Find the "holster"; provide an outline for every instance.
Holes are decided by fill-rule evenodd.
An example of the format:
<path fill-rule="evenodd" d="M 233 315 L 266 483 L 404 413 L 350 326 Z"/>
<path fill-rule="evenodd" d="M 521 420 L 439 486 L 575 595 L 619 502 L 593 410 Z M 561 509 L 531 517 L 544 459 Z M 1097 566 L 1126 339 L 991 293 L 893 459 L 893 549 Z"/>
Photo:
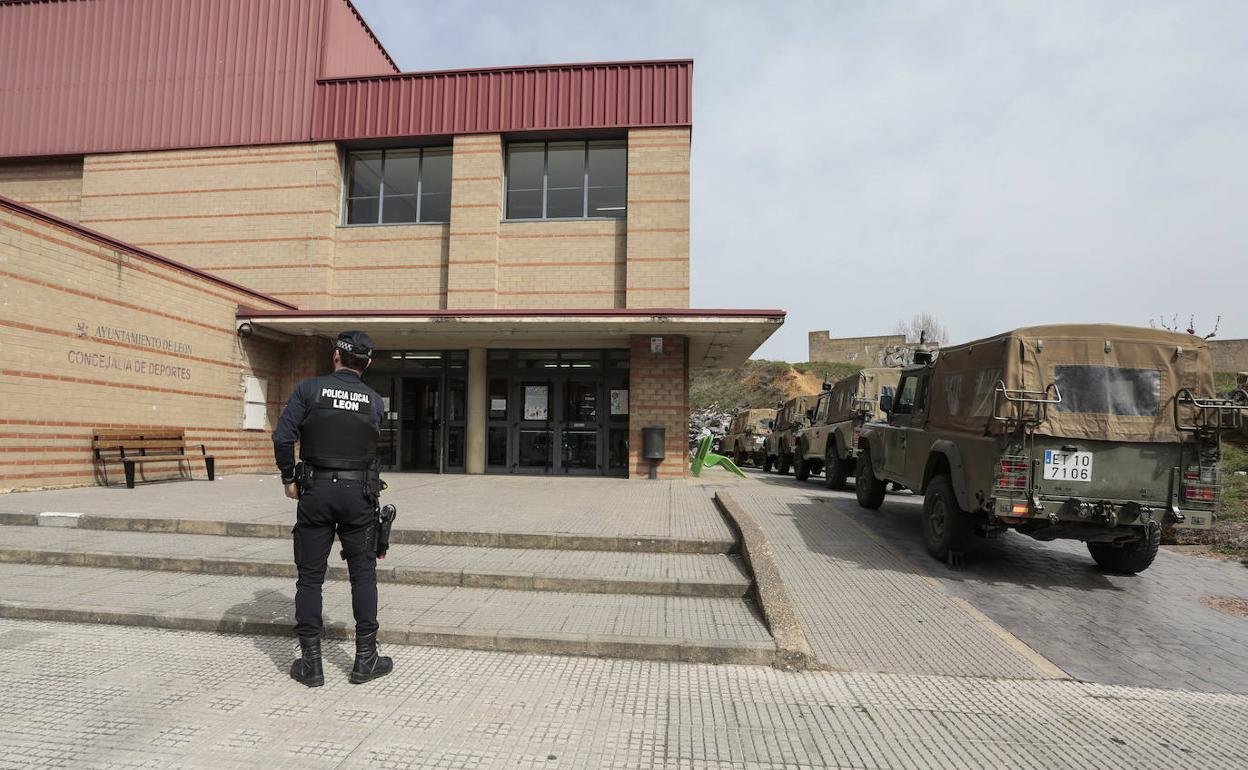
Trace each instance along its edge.
<path fill-rule="evenodd" d="M 311 487 L 313 472 L 312 467 L 301 461 L 296 463 L 294 470 L 294 480 L 297 487 L 298 494 L 301 498 Z"/>
<path fill-rule="evenodd" d="M 375 554 L 378 559 L 384 559 L 388 551 L 392 524 L 397 515 L 397 510 L 394 505 L 389 504 L 380 509 L 377 523 L 375 528 L 376 538 Z"/>

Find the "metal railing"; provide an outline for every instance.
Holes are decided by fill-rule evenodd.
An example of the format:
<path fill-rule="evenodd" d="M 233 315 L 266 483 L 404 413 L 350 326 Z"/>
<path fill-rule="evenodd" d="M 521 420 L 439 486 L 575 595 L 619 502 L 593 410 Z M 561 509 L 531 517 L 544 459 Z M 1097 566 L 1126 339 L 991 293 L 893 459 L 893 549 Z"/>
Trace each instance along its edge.
<path fill-rule="evenodd" d="M 1006 388 L 1003 380 L 998 380 L 994 387 L 992 410 L 990 414 L 990 420 L 1008 424 L 1034 427 L 1047 419 L 1047 410 L 1049 405 L 1062 403 L 1062 396 L 1056 383 L 1050 383 L 1042 390 L 1010 389 Z M 1001 399 L 1012 405 L 1016 414 L 1002 416 L 998 414 Z M 1032 414 L 1027 413 L 1029 406 L 1034 407 Z"/>
<path fill-rule="evenodd" d="M 1180 431 L 1202 434 L 1217 433 L 1224 430 L 1238 430 L 1243 424 L 1243 415 L 1248 409 L 1248 391 L 1241 389 L 1232 392 L 1230 398 L 1200 398 L 1189 388 L 1182 388 L 1175 396 L 1173 409 L 1175 428 Z M 1194 411 L 1194 418 L 1189 422 L 1185 422 L 1181 414 L 1184 408 Z"/>

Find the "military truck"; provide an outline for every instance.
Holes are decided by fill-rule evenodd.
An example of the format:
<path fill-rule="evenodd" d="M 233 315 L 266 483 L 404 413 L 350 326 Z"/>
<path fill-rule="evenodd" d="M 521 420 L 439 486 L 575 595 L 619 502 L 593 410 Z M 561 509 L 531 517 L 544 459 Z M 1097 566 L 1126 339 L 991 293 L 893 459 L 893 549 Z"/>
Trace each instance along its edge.
<path fill-rule="evenodd" d="M 1162 528 L 1209 528 L 1218 502 L 1221 432 L 1240 427 L 1247 404 L 1243 396 L 1215 397 L 1208 344 L 1198 337 L 1168 331 L 1109 325 L 1052 325 L 1019 329 L 924 356 L 902 371 L 895 399 L 881 398 L 888 421 L 862 425 L 855 488 L 860 506 L 878 510 L 890 481 L 924 496 L 920 527 L 927 551 L 936 559 L 955 561 L 973 535 L 993 536 L 1011 529 L 1043 541 L 1070 539 L 1083 540 L 1096 564 L 1109 572 L 1134 573 L 1147 569 L 1157 554 Z"/>
<path fill-rule="evenodd" d="M 802 395 L 790 399 L 779 406 L 772 432 L 766 437 L 763 470 L 769 473 L 773 467 L 781 474 L 787 474 L 792 464 L 796 447 L 797 432 L 808 425 L 807 411 L 814 406 L 818 395 Z"/>
<path fill-rule="evenodd" d="M 765 439 L 771 432 L 777 413 L 777 409 L 746 409 L 735 416 L 729 426 L 728 431 L 720 441 L 720 453 L 731 456 L 738 466 L 744 466 L 748 460 L 758 467 L 762 467 L 765 457 Z"/>
<path fill-rule="evenodd" d="M 798 432 L 795 474 L 798 480 L 806 480 L 810 475 L 823 471 L 826 488 L 836 490 L 843 488 L 848 477 L 853 474 L 858 455 L 858 439 L 863 423 L 885 420 L 886 415 L 879 405 L 882 396 L 890 399 L 894 396 L 901 369 L 893 367 L 863 369 L 835 383 L 821 394 L 809 417 L 810 426 Z"/>

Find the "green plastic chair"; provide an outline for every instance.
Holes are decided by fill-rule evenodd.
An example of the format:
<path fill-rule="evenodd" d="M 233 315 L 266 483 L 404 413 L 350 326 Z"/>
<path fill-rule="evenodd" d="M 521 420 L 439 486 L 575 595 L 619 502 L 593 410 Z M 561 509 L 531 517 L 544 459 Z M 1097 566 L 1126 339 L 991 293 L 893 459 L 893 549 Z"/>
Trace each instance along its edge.
<path fill-rule="evenodd" d="M 719 466 L 742 478 L 747 478 L 742 470 L 729 458 L 710 451 L 712 436 L 708 433 L 700 440 L 691 462 L 691 472 L 694 477 L 700 477 L 703 468 Z"/>

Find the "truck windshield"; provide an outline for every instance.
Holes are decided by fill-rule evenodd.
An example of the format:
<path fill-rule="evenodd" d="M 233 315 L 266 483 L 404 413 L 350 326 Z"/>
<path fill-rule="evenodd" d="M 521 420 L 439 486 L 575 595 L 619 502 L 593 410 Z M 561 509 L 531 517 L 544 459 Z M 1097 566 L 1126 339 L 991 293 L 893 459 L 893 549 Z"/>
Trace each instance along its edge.
<path fill-rule="evenodd" d="M 1056 407 L 1057 412 L 1101 414 L 1125 416 L 1158 416 L 1161 406 L 1161 371 L 1153 369 L 1111 367 L 1098 365 L 1060 365 L 1055 367 L 1054 379 L 1060 391 L 1062 400 Z"/>

